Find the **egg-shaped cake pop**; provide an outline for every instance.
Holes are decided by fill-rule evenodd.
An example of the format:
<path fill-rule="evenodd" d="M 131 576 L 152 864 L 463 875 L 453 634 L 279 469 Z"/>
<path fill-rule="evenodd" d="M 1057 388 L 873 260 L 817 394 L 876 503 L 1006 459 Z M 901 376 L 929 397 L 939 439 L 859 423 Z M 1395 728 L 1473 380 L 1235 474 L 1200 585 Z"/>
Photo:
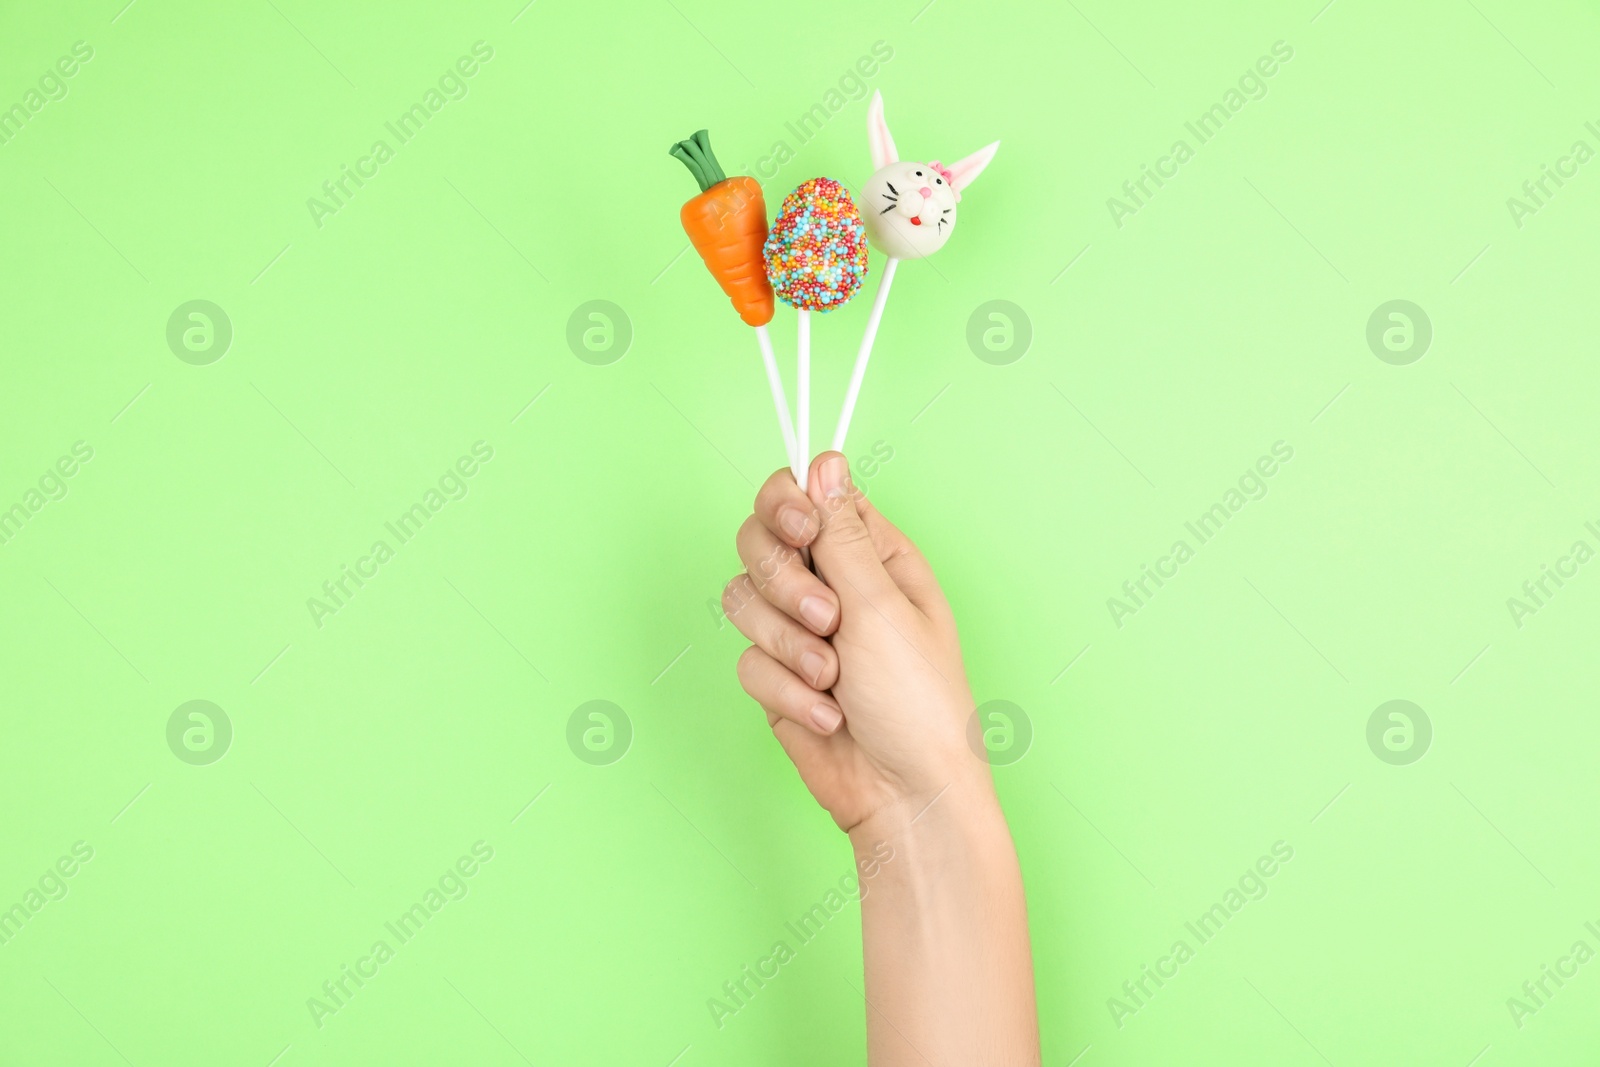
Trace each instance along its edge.
<path fill-rule="evenodd" d="M 834 179 L 823 177 L 806 180 L 784 199 L 777 219 L 773 222 L 763 249 L 767 275 L 778 298 L 799 310 L 827 312 L 844 305 L 859 289 L 868 271 L 868 248 L 863 220 L 849 192 Z"/>

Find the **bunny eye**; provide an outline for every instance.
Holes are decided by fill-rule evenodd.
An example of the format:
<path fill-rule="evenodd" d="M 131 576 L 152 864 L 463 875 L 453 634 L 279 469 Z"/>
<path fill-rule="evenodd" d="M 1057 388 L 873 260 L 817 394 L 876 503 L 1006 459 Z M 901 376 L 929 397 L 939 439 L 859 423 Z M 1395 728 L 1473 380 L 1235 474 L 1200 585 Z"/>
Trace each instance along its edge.
<path fill-rule="evenodd" d="M 941 178 L 936 178 L 935 180 L 936 184 L 942 185 L 944 184 Z"/>
<path fill-rule="evenodd" d="M 919 170 L 915 172 L 915 176 L 920 177 L 924 174 Z"/>

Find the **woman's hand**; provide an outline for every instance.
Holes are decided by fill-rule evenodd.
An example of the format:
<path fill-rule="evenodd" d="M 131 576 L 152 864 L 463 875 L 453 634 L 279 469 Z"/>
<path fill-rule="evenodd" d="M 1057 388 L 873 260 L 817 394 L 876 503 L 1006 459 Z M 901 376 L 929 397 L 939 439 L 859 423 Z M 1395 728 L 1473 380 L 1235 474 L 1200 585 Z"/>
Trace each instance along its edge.
<path fill-rule="evenodd" d="M 974 710 L 950 609 L 926 561 L 911 542 L 853 489 L 844 456 L 829 452 L 814 460 L 807 496 L 784 469 L 767 480 L 737 540 L 747 573 L 730 582 L 723 596 L 726 613 L 754 644 L 739 660 L 740 682 L 767 711 L 768 721 L 814 796 L 850 836 L 858 867 L 873 889 L 861 896 L 869 1062 L 875 1067 L 917 1067 L 954 1062 L 969 1067 L 1036 1067 L 1040 1054 L 1023 888 L 1013 846 L 985 762 L 967 743 Z M 807 568 L 801 551 L 809 550 L 817 572 Z"/>
<path fill-rule="evenodd" d="M 774 473 L 758 492 L 754 512 L 738 531 L 737 546 L 747 572 L 730 581 L 722 596 L 725 613 L 753 644 L 738 660 L 743 688 L 764 707 L 771 727 L 814 796 L 841 828 L 852 832 L 874 817 L 905 819 L 953 786 L 992 799 L 989 771 L 965 739 L 975 707 L 964 672 L 954 620 L 933 573 L 917 548 L 854 488 L 844 456 L 830 451 L 813 460 L 809 494 L 799 489 L 787 468 Z M 816 567 L 813 574 L 802 555 L 808 549 Z"/>

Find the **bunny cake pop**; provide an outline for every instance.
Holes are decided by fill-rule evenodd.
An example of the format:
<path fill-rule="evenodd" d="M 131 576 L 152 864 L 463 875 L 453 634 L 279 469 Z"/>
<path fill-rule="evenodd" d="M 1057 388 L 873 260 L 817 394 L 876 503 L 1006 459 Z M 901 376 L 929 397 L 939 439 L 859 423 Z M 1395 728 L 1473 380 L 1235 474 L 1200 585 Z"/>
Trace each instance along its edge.
<path fill-rule="evenodd" d="M 832 443 L 833 450 L 842 450 L 886 300 L 900 259 L 922 259 L 940 250 L 953 233 L 963 192 L 976 180 L 997 153 L 998 140 L 948 166 L 936 161 L 902 161 L 884 116 L 881 92 L 875 92 L 868 108 L 868 137 L 872 164 L 876 169 L 862 188 L 863 219 L 868 240 L 887 257 Z"/>
<path fill-rule="evenodd" d="M 955 228 L 962 192 L 980 175 L 997 152 L 997 141 L 946 167 L 938 161 L 901 161 L 884 116 L 881 93 L 875 93 L 868 110 L 868 132 L 872 163 L 876 169 L 863 188 L 864 217 L 870 242 L 889 256 L 899 259 L 923 258 L 941 249 Z"/>

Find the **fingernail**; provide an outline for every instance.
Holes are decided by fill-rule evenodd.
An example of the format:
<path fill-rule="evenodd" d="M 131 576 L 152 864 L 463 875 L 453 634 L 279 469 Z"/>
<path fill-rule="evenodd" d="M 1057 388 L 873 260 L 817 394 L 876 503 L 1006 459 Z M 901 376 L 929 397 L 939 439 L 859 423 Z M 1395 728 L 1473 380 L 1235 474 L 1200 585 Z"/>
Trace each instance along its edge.
<path fill-rule="evenodd" d="M 819 653 L 807 650 L 800 658 L 800 665 L 803 675 L 813 688 L 818 688 L 817 684 L 824 668 L 826 661 Z"/>
<path fill-rule="evenodd" d="M 820 633 L 826 630 L 833 620 L 835 614 L 834 609 L 828 601 L 818 596 L 807 596 L 799 603 L 799 609 L 802 616 L 812 628 Z"/>
<path fill-rule="evenodd" d="M 832 497 L 842 495 L 847 492 L 849 484 L 848 465 L 845 459 L 840 455 L 833 455 L 819 469 L 820 486 L 825 496 Z"/>
<path fill-rule="evenodd" d="M 843 719 L 842 714 L 837 710 L 825 704 L 817 704 L 811 711 L 812 720 L 824 734 L 831 734 L 836 731 Z"/>
<path fill-rule="evenodd" d="M 812 523 L 809 515 L 794 508 L 782 508 L 779 514 L 779 524 L 791 541 L 802 545 L 809 543 L 812 538 Z"/>

